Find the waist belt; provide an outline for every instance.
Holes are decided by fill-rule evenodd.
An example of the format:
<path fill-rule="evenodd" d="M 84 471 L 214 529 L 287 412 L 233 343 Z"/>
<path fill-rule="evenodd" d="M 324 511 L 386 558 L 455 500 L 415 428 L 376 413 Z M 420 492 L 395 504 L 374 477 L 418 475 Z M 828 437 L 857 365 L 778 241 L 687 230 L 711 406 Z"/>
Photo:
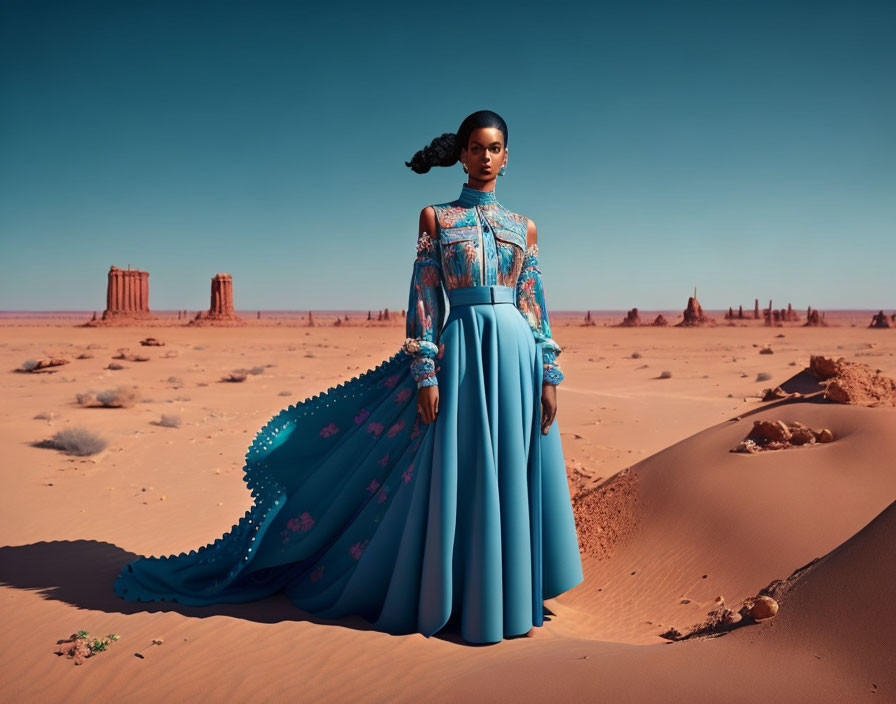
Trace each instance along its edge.
<path fill-rule="evenodd" d="M 492 286 L 481 286 L 465 287 L 448 290 L 448 299 L 451 307 L 466 305 L 510 303 L 515 304 L 515 289 L 507 286 L 494 285 Z"/>

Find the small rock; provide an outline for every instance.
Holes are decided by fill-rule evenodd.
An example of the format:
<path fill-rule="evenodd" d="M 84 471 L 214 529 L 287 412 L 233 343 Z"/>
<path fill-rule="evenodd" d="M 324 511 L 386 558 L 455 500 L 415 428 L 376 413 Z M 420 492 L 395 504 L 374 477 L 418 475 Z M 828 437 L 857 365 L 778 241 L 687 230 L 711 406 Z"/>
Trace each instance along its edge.
<path fill-rule="evenodd" d="M 820 430 L 815 433 L 815 439 L 820 443 L 825 443 L 832 442 L 834 439 L 833 432 L 829 429 L 825 428 Z"/>
<path fill-rule="evenodd" d="M 760 621 L 772 618 L 777 614 L 779 608 L 778 604 L 772 597 L 761 595 L 750 600 L 752 604 L 748 606 L 747 614 L 756 621 Z"/>

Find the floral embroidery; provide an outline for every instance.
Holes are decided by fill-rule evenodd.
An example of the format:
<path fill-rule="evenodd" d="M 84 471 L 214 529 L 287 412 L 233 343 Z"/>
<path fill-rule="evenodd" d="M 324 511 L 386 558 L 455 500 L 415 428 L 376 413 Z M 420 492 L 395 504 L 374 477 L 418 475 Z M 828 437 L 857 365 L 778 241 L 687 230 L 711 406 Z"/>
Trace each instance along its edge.
<path fill-rule="evenodd" d="M 405 422 L 404 420 L 400 420 L 391 426 L 387 432 L 387 437 L 393 438 L 404 428 Z M 404 389 L 406 390 L 410 392 L 410 389 Z"/>
<path fill-rule="evenodd" d="M 372 479 L 366 490 L 372 494 L 379 488 L 380 484 L 376 479 Z"/>
<path fill-rule="evenodd" d="M 334 435 L 339 432 L 339 428 L 332 422 L 320 430 L 320 435 L 325 438 Z"/>
<path fill-rule="evenodd" d="M 405 401 L 410 398 L 413 393 L 412 389 L 406 387 L 399 390 L 394 399 L 396 403 L 401 403 Z"/>
<path fill-rule="evenodd" d="M 404 471 L 401 476 L 405 484 L 409 483 L 412 477 L 413 473 L 413 464 L 411 464 Z"/>
<path fill-rule="evenodd" d="M 376 498 L 378 503 L 382 503 L 386 500 L 387 496 L 386 488 L 382 488 L 378 493 Z"/>
<path fill-rule="evenodd" d="M 377 464 L 381 466 L 385 466 L 388 464 L 389 460 L 389 454 L 388 452 L 379 460 L 378 460 Z"/>
<path fill-rule="evenodd" d="M 354 424 L 359 425 L 365 421 L 369 417 L 370 413 L 367 409 L 362 408 L 359 413 L 359 414 L 354 417 Z"/>
<path fill-rule="evenodd" d="M 390 388 L 396 385 L 399 379 L 399 375 L 395 374 L 390 376 L 386 378 L 382 381 L 382 385 L 388 388 Z"/>
<path fill-rule="evenodd" d="M 298 517 L 290 518 L 286 525 L 288 529 L 293 532 L 305 532 L 314 526 L 314 521 L 308 512 L 304 512 Z"/>
<path fill-rule="evenodd" d="M 538 245 L 527 246 L 528 218 L 507 209 L 490 194 L 474 193 L 465 185 L 460 198 L 452 202 L 432 205 L 436 215 L 437 233 L 422 232 L 418 237 L 407 311 L 405 351 L 412 356 L 410 370 L 418 388 L 438 384 L 436 360 L 442 357 L 445 346 L 438 340 L 447 315 L 443 291 L 482 284 L 511 286 L 516 289 L 516 304 L 541 348 L 545 383 L 558 384 L 564 376 L 555 360 L 561 349 L 552 338 L 538 259 Z"/>
<path fill-rule="evenodd" d="M 413 439 L 422 433 L 420 426 L 420 418 L 421 417 L 417 416 L 412 427 L 412 430 L 410 434 L 410 438 Z"/>
<path fill-rule="evenodd" d="M 382 432 L 385 426 L 381 423 L 377 422 L 370 422 L 367 427 L 367 432 L 379 436 Z"/>
<path fill-rule="evenodd" d="M 369 541 L 369 539 L 367 539 L 362 542 L 358 542 L 353 545 L 349 550 L 350 555 L 357 561 L 361 556 Z"/>

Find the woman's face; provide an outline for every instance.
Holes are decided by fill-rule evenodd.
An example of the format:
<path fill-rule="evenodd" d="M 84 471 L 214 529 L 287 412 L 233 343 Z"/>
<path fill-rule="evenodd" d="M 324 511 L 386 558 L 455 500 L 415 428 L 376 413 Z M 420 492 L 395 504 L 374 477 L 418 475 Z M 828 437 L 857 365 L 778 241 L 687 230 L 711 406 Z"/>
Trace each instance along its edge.
<path fill-rule="evenodd" d="M 507 162 L 507 152 L 504 145 L 503 132 L 497 128 L 483 128 L 475 128 L 471 133 L 467 147 L 461 149 L 461 161 L 466 165 L 469 175 L 469 181 L 482 184 L 495 181 L 501 167 Z"/>

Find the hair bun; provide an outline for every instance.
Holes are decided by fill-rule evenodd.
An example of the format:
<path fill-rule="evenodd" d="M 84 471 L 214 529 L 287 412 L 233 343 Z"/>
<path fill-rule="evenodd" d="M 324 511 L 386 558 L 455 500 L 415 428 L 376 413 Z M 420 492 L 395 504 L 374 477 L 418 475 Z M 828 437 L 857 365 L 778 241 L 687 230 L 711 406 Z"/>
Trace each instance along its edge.
<path fill-rule="evenodd" d="M 429 146 L 427 146 L 415 153 L 410 162 L 405 162 L 405 165 L 412 169 L 415 173 L 422 174 L 426 173 L 434 166 L 442 166 L 447 167 L 456 164 L 460 156 L 460 150 L 456 133 L 446 132 L 432 140 Z"/>

